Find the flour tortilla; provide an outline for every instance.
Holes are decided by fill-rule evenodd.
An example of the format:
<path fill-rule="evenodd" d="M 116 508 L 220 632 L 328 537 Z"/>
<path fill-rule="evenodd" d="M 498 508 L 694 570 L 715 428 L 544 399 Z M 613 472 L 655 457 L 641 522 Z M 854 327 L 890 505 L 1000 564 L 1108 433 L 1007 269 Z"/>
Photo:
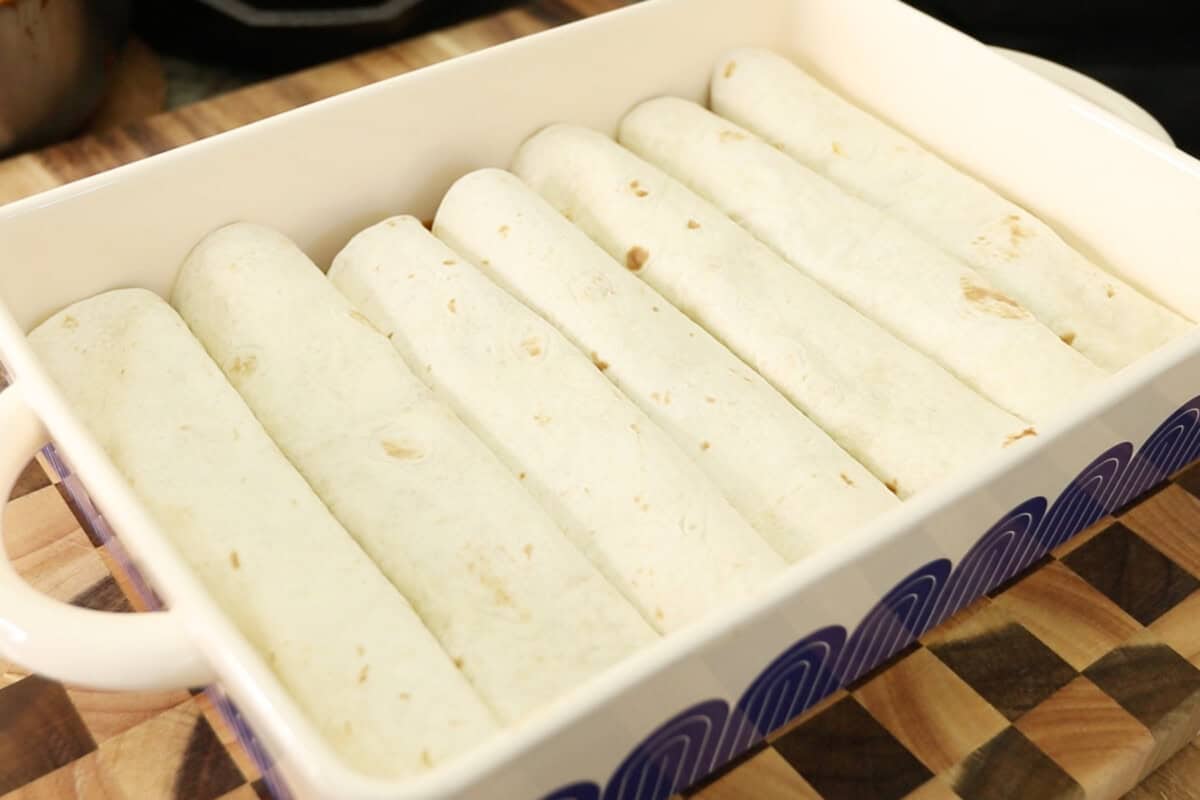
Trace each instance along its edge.
<path fill-rule="evenodd" d="M 654 632 L 576 549 L 500 462 L 409 369 L 387 341 L 288 238 L 268 228 L 238 223 L 207 236 L 186 259 L 173 294 L 173 303 L 267 430 L 336 516 L 404 595 L 502 721 L 518 721 L 655 638 Z"/>
<path fill-rule="evenodd" d="M 639 104 L 620 124 L 620 140 L 625 146 L 667 171 L 710 201 L 796 267 L 910 345 L 933 359 L 1003 409 L 1038 424 L 1058 413 L 1065 403 L 1090 393 L 1107 375 L 979 274 L 893 220 L 741 128 L 686 100 L 666 97 Z"/>
<path fill-rule="evenodd" d="M 711 105 L 718 114 L 748 128 L 852 194 L 895 217 L 964 262 L 1029 310 L 1064 340 L 1104 369 L 1116 370 L 1192 328 L 1188 322 L 1100 268 L 1065 243 L 1048 225 L 979 181 L 958 170 L 904 134 L 847 101 L 783 57 L 764 49 L 739 49 L 719 59 L 711 83 Z"/>
<path fill-rule="evenodd" d="M 555 125 L 536 134 L 520 148 L 512 170 L 611 254 L 750 364 L 843 447 L 903 498 L 927 487 L 1018 437 L 1026 427 L 787 264 L 707 202 L 600 133 L 575 126 Z M 743 468 L 758 469 L 753 461 Z"/>
<path fill-rule="evenodd" d="M 484 739 L 498 728 L 496 720 L 406 602 L 331 515 L 274 444 L 173 310 L 159 297 L 142 289 L 112 291 L 68 307 L 29 334 L 32 347 L 74 408 L 216 602 L 263 657 L 315 727 L 350 764 L 374 776 L 397 777 L 419 773 Z"/>
<path fill-rule="evenodd" d="M 397 217 L 360 232 L 334 260 L 329 279 L 375 326 L 387 332 L 394 347 L 425 379 L 509 467 L 586 555 L 660 633 L 675 631 L 707 613 L 753 594 L 784 569 L 785 563 L 733 508 L 694 463 L 645 415 L 604 378 L 595 364 L 544 320 L 494 284 L 472 264 L 437 239 L 412 217 Z M 509 237 L 521 222 L 514 218 L 490 231 L 497 238 Z"/>
<path fill-rule="evenodd" d="M 509 172 L 486 168 L 459 179 L 444 197 L 434 222 L 434 232 L 552 324 L 603 368 L 603 374 L 633 400 L 699 464 L 739 510 L 786 559 L 796 561 L 847 535 L 867 520 L 898 505 L 898 500 L 871 474 L 731 352 L 597 246 L 549 204 Z"/>

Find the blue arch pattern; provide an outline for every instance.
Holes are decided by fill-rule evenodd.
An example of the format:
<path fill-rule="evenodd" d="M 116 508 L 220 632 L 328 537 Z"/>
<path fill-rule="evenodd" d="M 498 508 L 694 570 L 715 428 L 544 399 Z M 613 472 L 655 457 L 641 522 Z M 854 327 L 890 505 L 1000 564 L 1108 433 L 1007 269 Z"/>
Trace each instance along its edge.
<path fill-rule="evenodd" d="M 939 597 L 943 595 L 950 572 L 950 560 L 938 559 L 925 565 L 899 582 L 862 620 L 849 640 L 839 660 L 835 673 L 838 686 L 851 682 L 907 645 L 929 627 Z"/>
<path fill-rule="evenodd" d="M 1190 401 L 1175 412 L 1155 430 L 1138 451 L 1128 467 L 1117 507 L 1124 505 L 1152 486 L 1200 456 L 1200 396 Z"/>
<path fill-rule="evenodd" d="M 592 782 L 578 782 L 560 788 L 545 796 L 542 800 L 600 800 L 600 787 Z"/>
<path fill-rule="evenodd" d="M 746 690 L 737 704 L 722 742 L 721 754 L 731 758 L 743 752 L 769 733 L 805 711 L 834 690 L 834 668 L 846 641 L 846 630 L 841 626 L 829 626 L 805 637 L 790 647 L 767 666 Z"/>
<path fill-rule="evenodd" d="M 616 770 L 606 786 L 603 800 L 664 800 L 708 774 L 715 766 L 718 745 L 728 716 L 728 705 L 724 700 L 712 699 L 695 705 L 663 724 L 640 743 Z"/>
<path fill-rule="evenodd" d="M 902 580 L 863 618 L 851 636 L 841 625 L 822 628 L 795 642 L 769 663 L 749 685 L 732 711 L 725 700 L 714 698 L 695 704 L 656 729 L 635 747 L 607 781 L 602 800 L 665 800 L 742 753 L 835 690 L 872 669 L 939 622 L 1008 579 L 1086 527 L 1125 504 L 1182 467 L 1200 457 L 1200 395 L 1173 412 L 1136 451 L 1128 441 L 1115 444 L 1088 464 L 1049 506 L 1045 497 L 1033 497 L 1018 505 L 984 533 L 953 570 L 948 559 L 933 560 Z M 600 800 L 601 788 L 592 782 L 570 784 L 545 796 L 542 800 Z"/>
<path fill-rule="evenodd" d="M 1044 497 L 1034 497 L 1018 505 L 987 531 L 963 558 L 954 570 L 946 589 L 938 599 L 935 624 L 947 618 L 979 596 L 987 592 L 1041 556 L 1036 550 L 1036 532 L 1044 517 L 1047 503 Z"/>
<path fill-rule="evenodd" d="M 1118 506 L 1125 472 L 1133 457 L 1133 447 L 1127 442 L 1122 442 L 1105 451 L 1083 470 L 1059 496 L 1046 515 L 1037 533 L 1037 549 L 1040 556 L 1054 549 L 1076 533 L 1091 525 Z"/>

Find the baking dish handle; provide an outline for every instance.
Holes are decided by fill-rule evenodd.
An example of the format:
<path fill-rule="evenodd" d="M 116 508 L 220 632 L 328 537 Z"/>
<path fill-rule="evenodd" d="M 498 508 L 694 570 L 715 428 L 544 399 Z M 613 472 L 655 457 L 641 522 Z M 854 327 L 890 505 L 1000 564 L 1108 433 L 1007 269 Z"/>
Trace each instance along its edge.
<path fill-rule="evenodd" d="M 3 527 L 0 521 L 0 656 L 23 668 L 63 682 L 102 689 L 127 690 L 161 690 L 203 686 L 215 680 L 211 669 L 174 612 L 118 613 L 91 610 L 68 605 L 36 591 L 17 574 L 3 547 Z M 50 439 L 42 423 L 25 401 L 17 384 L 0 391 L 0 491 L 6 499 L 27 464 Z"/>

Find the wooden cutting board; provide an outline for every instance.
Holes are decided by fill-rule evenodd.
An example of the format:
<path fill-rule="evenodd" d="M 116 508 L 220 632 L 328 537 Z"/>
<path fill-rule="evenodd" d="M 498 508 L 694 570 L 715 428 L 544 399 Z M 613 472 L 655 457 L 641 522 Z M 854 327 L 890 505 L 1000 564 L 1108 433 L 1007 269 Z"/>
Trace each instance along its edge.
<path fill-rule="evenodd" d="M 1096 525 L 1010 583 L 965 610 L 881 667 L 809 712 L 714 779 L 687 794 L 706 800 L 953 798 L 989 800 L 1067 798 L 1152 800 L 1200 800 L 1200 748 L 1192 741 L 1200 725 L 1200 467 L 1192 467 L 1122 514 Z M 268 795 L 269 788 L 207 691 L 115 694 L 68 688 L 0 661 L 0 800 L 178 798 L 247 800 Z M 374 81 L 621 5 L 622 0 L 541 0 L 521 8 L 254 86 L 0 163 L 0 204 Z M 80 524 L 55 476 L 32 464 L 4 510 L 7 551 L 21 573 L 38 589 L 67 603 L 116 612 L 140 610 L 140 596 L 114 556 L 114 546 Z"/>

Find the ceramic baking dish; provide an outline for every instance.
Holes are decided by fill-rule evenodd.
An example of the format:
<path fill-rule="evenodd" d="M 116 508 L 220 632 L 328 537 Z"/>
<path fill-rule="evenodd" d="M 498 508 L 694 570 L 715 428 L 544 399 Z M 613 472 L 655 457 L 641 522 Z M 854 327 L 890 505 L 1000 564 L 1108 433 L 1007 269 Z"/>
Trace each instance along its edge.
<path fill-rule="evenodd" d="M 549 121 L 573 121 L 612 131 L 621 114 L 640 100 L 665 92 L 703 100 L 711 64 L 725 48 L 750 44 L 773 48 L 799 60 L 844 92 L 1030 208 L 1126 280 L 1192 319 L 1200 319 L 1200 282 L 1192 263 L 1200 249 L 1200 163 L 894 0 L 650 0 L 644 3 L 362 89 L 0 208 L 0 353 L 15 382 L 0 395 L 0 486 L 8 488 L 34 452 L 51 439 L 169 610 L 137 615 L 104 614 L 59 604 L 32 591 L 0 558 L 0 656 L 67 682 L 117 689 L 152 689 L 216 683 L 232 698 L 296 794 L 324 798 L 525 798 L 651 800 L 690 784 L 1064 540 L 1200 454 L 1200 334 L 1189 335 L 1114 376 L 1095 396 L 1080 397 L 1028 447 L 1013 450 L 913 500 L 839 544 L 796 566 L 762 596 L 713 616 L 621 664 L 535 719 L 421 778 L 391 784 L 354 773 L 326 747 L 172 549 L 33 358 L 22 333 L 67 303 L 114 287 L 141 286 L 166 294 L 185 254 L 205 233 L 243 218 L 279 227 L 324 265 L 355 231 L 397 212 L 429 217 L 454 178 L 484 165 L 506 166 L 520 141 Z"/>

